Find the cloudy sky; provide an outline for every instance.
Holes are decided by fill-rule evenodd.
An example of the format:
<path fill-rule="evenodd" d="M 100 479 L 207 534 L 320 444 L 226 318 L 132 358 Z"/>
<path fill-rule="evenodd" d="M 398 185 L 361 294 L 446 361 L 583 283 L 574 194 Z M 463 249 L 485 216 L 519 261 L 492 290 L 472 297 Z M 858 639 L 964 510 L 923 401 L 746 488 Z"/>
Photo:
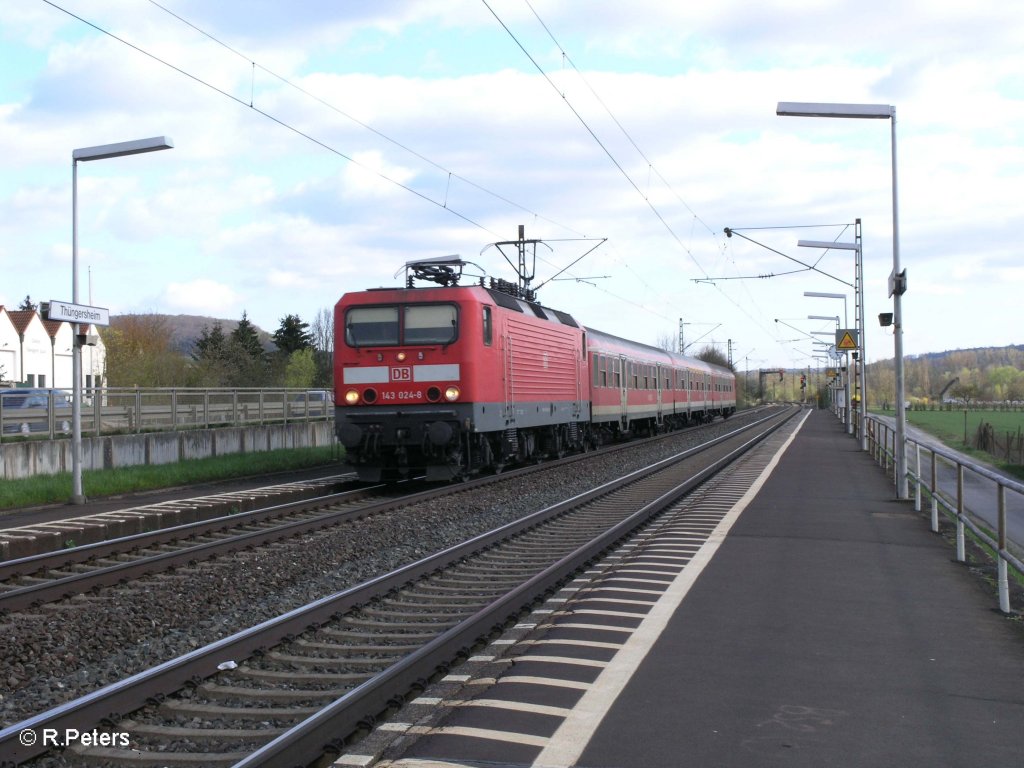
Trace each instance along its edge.
<path fill-rule="evenodd" d="M 74 149 L 166 134 L 174 150 L 78 164 L 80 301 L 121 313 L 161 312 L 249 318 L 271 332 L 287 313 L 309 320 L 348 291 L 398 283 L 405 261 L 456 254 L 476 264 L 467 271 L 515 280 L 512 269 L 491 242 L 516 239 L 518 225 L 547 244 L 537 249 L 536 278 L 540 300 L 596 328 L 652 344 L 679 336 L 681 319 L 688 351 L 731 342 L 738 368 L 815 366 L 812 338 L 836 325 L 807 315 L 843 316 L 843 301 L 804 297 L 804 292 L 847 293 L 845 326 L 854 326 L 853 254 L 797 248 L 798 239 L 852 242 L 854 219 L 862 219 L 868 360 L 892 358 L 892 334 L 878 327 L 877 314 L 892 309 L 886 286 L 894 259 L 890 121 L 776 117 L 778 101 L 869 103 L 896 106 L 900 250 L 909 285 L 903 300 L 906 354 L 1024 343 L 1024 261 L 1019 231 L 1024 212 L 1024 4 L 1002 0 L 720 0 L 712 2 L 541 0 L 354 1 L 316 0 L 3 0 L 0 4 L 0 164 L 0 302 L 13 309 L 23 298 L 71 300 L 71 154 Z"/>

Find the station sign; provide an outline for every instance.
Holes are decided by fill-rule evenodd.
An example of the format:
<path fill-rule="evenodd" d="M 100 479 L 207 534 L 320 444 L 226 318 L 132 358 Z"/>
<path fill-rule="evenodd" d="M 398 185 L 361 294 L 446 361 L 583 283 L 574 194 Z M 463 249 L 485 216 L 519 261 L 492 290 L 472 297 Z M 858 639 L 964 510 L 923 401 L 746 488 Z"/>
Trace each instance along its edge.
<path fill-rule="evenodd" d="M 109 326 L 110 322 L 108 309 L 51 300 L 48 307 L 47 318 L 51 320 L 100 326 Z"/>

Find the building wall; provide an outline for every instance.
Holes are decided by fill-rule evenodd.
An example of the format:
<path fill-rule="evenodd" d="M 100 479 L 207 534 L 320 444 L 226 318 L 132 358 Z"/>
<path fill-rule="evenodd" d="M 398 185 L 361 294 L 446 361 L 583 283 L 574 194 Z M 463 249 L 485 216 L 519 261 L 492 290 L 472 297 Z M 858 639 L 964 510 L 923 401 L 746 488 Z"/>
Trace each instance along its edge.
<path fill-rule="evenodd" d="M 21 375 L 20 382 L 37 387 L 51 387 L 53 367 L 52 359 L 53 349 L 50 337 L 38 315 L 34 312 L 22 331 L 19 348 L 21 357 Z"/>
<path fill-rule="evenodd" d="M 12 312 L 0 305 L 0 365 L 3 369 L 0 381 L 7 385 L 21 385 L 69 390 L 73 389 L 73 333 L 71 324 L 42 320 L 38 313 L 17 310 Z M 97 339 L 96 345 L 82 347 L 83 386 L 106 386 L 106 356 L 105 345 L 95 326 L 89 326 L 88 333 Z"/>
<path fill-rule="evenodd" d="M 18 334 L 5 308 L 0 305 L 0 382 L 14 382 L 19 380 L 20 371 L 19 367 L 20 359 Z"/>
<path fill-rule="evenodd" d="M 83 438 L 83 470 L 98 470 L 139 465 L 163 464 L 229 454 L 260 452 L 271 450 L 335 445 L 333 421 L 325 421 L 224 428 Z M 71 439 L 0 442 L 0 479 L 11 480 L 42 474 L 53 474 L 72 471 Z"/>

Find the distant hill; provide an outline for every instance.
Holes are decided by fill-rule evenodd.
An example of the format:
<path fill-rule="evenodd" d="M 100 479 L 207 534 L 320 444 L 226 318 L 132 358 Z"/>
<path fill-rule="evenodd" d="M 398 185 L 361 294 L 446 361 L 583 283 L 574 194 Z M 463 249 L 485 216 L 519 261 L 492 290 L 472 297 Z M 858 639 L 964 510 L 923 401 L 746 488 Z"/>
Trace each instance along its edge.
<path fill-rule="evenodd" d="M 200 338 L 204 327 L 210 329 L 217 321 L 221 324 L 224 334 L 229 335 L 237 326 L 239 321 L 212 317 L 180 314 L 176 315 L 169 315 L 154 313 L 138 313 L 140 314 L 162 318 L 170 331 L 171 347 L 185 355 L 191 355 L 196 340 Z M 272 351 L 276 348 L 272 340 L 272 335 L 255 325 L 260 340 L 264 348 L 268 351 Z M 111 325 L 116 325 L 119 318 L 124 316 L 111 315 Z"/>

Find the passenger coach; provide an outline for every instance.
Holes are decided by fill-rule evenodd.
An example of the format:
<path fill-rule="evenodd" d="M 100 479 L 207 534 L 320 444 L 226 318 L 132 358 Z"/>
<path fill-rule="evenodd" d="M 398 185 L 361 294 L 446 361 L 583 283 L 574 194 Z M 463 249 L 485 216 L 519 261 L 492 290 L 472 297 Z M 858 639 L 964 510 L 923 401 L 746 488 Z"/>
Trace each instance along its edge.
<path fill-rule="evenodd" d="M 361 480 L 371 481 L 423 472 L 429 480 L 451 480 L 487 469 L 499 471 L 507 464 L 557 456 L 639 433 L 649 434 L 731 414 L 735 409 L 734 375 L 726 369 L 580 326 L 571 316 L 518 297 L 501 284 L 377 289 L 345 294 L 335 307 L 335 390 L 336 432 Z"/>

